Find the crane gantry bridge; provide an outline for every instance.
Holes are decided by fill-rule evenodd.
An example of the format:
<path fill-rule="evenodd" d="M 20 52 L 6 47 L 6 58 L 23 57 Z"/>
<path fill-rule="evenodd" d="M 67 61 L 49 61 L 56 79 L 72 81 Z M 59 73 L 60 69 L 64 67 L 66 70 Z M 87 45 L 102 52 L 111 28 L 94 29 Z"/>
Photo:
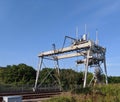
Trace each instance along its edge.
<path fill-rule="evenodd" d="M 104 67 L 103 70 L 104 68 L 105 81 L 106 85 L 108 82 L 107 75 L 106 62 L 106 58 L 105 56 L 106 52 L 106 48 L 103 47 L 99 45 L 95 41 L 89 40 L 87 38 L 87 34 L 84 34 L 81 39 L 77 39 L 67 36 L 65 36 L 65 39 L 64 44 L 67 38 L 72 40 L 72 44 L 70 46 L 59 48 L 61 49 L 56 49 L 55 46 L 55 44 L 53 44 L 53 50 L 48 51 L 44 52 L 41 52 L 38 56 L 40 60 L 39 61 L 39 67 L 37 71 L 35 84 L 34 89 L 35 90 L 37 89 L 38 85 L 38 80 L 41 69 L 42 71 L 42 66 L 44 59 L 51 60 L 55 61 L 55 68 L 57 71 L 58 76 L 60 74 L 59 71 L 59 60 L 63 59 L 70 58 L 78 56 L 81 56 L 81 59 L 77 60 L 76 63 L 79 64 L 84 64 L 85 68 L 84 67 L 84 72 L 83 87 L 85 88 L 87 85 L 87 76 L 89 68 L 90 67 L 94 67 L 95 71 L 92 80 L 91 78 L 91 82 L 93 79 L 97 81 L 95 82 L 100 82 L 99 77 L 98 77 L 101 72 L 102 68 L 101 67 L 102 63 Z M 60 86 L 60 83 L 61 85 L 59 77 L 58 78 L 58 82 Z M 41 82 L 39 86 L 43 83 Z M 51 73 L 50 71 L 49 75 Z"/>

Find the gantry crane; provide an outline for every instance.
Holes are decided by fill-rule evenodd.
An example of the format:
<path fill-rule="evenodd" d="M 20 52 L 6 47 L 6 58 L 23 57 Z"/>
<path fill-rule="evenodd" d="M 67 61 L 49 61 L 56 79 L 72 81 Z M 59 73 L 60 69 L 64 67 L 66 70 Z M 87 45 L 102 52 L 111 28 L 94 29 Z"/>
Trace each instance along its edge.
<path fill-rule="evenodd" d="M 72 40 L 72 44 L 69 46 L 65 47 L 63 46 L 62 48 L 58 49 L 55 48 L 55 44 L 53 44 L 53 50 L 48 51 L 44 52 L 41 52 L 38 56 L 40 60 L 39 63 L 39 67 L 37 71 L 36 79 L 35 83 L 34 90 L 36 90 L 39 76 L 40 72 L 40 71 L 42 68 L 43 60 L 45 59 L 52 60 L 56 62 L 55 65 L 57 70 L 58 76 L 59 74 L 59 65 L 58 61 L 61 59 L 64 59 L 78 56 L 82 56 L 82 58 L 81 59 L 76 61 L 77 64 L 84 64 L 85 68 L 84 70 L 84 74 L 83 87 L 85 88 L 87 84 L 87 75 L 89 67 L 95 67 L 95 73 L 92 80 L 91 81 L 94 79 L 96 79 L 96 81 L 99 81 L 99 78 L 97 77 L 99 74 L 101 69 L 101 65 L 102 63 L 104 67 L 105 79 L 106 79 L 105 83 L 108 84 L 107 74 L 106 63 L 106 58 L 105 56 L 106 52 L 106 48 L 103 47 L 99 45 L 95 42 L 91 40 L 88 40 L 87 38 L 87 34 L 84 34 L 81 39 L 77 39 L 67 36 L 65 37 L 65 41 L 67 37 L 68 38 Z M 60 81 L 58 77 L 58 81 L 60 85 Z"/>

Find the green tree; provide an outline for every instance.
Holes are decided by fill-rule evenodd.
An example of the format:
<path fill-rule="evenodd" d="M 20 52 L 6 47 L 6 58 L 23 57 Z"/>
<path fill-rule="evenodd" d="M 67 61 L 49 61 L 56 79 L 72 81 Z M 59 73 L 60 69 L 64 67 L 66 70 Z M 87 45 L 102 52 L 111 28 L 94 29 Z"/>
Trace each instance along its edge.
<path fill-rule="evenodd" d="M 4 70 L 2 74 L 3 76 L 3 82 L 7 84 L 27 84 L 28 82 L 28 84 L 34 81 L 32 80 L 35 80 L 36 74 L 35 68 L 34 70 L 32 67 L 25 64 L 20 64 L 18 65 L 11 65 L 13 66 L 8 65 Z M 4 72 L 4 76 L 3 74 Z M 32 84 L 34 84 L 33 82 Z"/>

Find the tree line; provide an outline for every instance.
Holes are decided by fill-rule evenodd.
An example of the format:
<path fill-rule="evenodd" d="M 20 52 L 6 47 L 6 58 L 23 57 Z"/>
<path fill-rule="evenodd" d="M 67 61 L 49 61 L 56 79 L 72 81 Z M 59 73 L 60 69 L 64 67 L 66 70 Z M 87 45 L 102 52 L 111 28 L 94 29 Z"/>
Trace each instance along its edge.
<path fill-rule="evenodd" d="M 1 67 L 0 70 L 0 84 L 9 84 L 17 86 L 18 85 L 26 85 L 26 84 L 30 85 L 34 85 L 36 76 L 36 70 L 32 67 L 22 63 L 23 64 L 13 65 L 9 65 L 4 68 Z M 61 83 L 61 85 L 64 89 L 66 88 L 70 88 L 74 86 L 75 85 L 82 85 L 83 83 L 83 74 L 85 73 L 81 72 L 78 72 L 71 69 L 60 69 L 60 75 L 58 75 L 56 74 L 56 70 L 52 68 L 43 68 L 41 72 L 40 71 L 40 76 L 38 82 L 39 85 L 44 79 L 43 85 L 49 85 L 51 82 L 52 84 L 50 85 L 56 84 L 57 84 L 57 78 L 59 78 Z M 120 83 L 120 76 L 109 76 L 108 78 L 108 82 L 111 83 Z M 91 82 L 90 81 L 93 76 L 92 73 L 88 73 L 88 77 L 87 82 Z M 51 74 L 49 73 L 50 71 L 51 73 Z"/>
<path fill-rule="evenodd" d="M 33 84 L 36 76 L 36 70 L 32 67 L 25 64 L 21 64 L 17 65 L 9 65 L 4 68 L 0 68 L 0 83 L 3 84 L 9 84 L 16 85 L 29 84 Z"/>

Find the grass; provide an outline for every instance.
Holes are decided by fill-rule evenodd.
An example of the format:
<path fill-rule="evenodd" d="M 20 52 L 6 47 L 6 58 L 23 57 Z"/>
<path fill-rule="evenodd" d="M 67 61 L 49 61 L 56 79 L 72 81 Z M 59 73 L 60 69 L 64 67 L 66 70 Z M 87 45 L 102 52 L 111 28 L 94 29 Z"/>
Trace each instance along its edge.
<path fill-rule="evenodd" d="M 120 84 L 109 84 L 111 85 L 106 85 L 94 87 L 93 88 L 89 87 L 84 89 L 80 88 L 82 89 L 75 89 L 70 92 L 64 93 L 63 93 L 59 96 L 51 98 L 50 100 L 44 101 L 45 102 L 120 102 Z"/>
<path fill-rule="evenodd" d="M 51 100 L 43 101 L 46 102 L 76 102 L 76 101 L 74 97 L 70 97 L 66 96 L 68 97 L 62 96 L 58 97 L 56 97 L 49 99 Z"/>

